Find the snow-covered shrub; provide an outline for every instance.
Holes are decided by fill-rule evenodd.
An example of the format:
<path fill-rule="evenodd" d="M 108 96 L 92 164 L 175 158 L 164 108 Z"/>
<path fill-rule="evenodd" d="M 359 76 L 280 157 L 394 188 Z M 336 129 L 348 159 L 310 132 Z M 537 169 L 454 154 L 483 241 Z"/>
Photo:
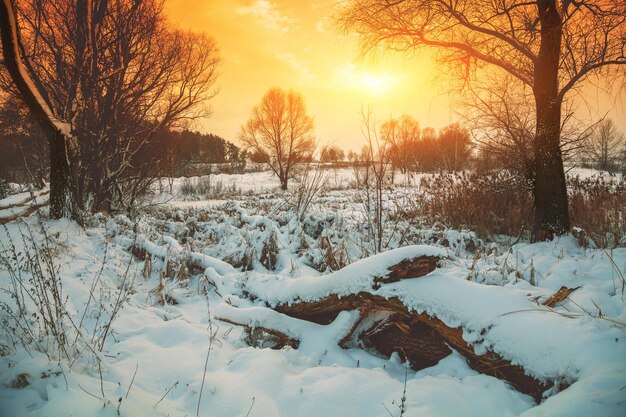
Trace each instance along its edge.
<path fill-rule="evenodd" d="M 4 329 L 4 336 L 12 335 L 12 340 L 3 340 L 3 344 L 9 343 L 16 347 L 20 346 L 27 350 L 35 349 L 54 359 L 64 358 L 69 359 L 76 353 L 73 349 L 72 342 L 75 336 L 65 308 L 65 302 L 62 285 L 58 276 L 58 266 L 55 261 L 57 248 L 46 233 L 42 233 L 44 240 L 39 243 L 29 225 L 25 224 L 19 228 L 19 236 L 10 233 L 6 226 L 0 242 L 0 270 L 2 277 L 4 293 L 0 301 L 0 324 Z"/>
<path fill-rule="evenodd" d="M 275 269 L 278 257 L 278 247 L 276 231 L 274 230 L 270 230 L 266 240 L 263 244 L 259 260 L 266 269 L 270 271 Z"/>

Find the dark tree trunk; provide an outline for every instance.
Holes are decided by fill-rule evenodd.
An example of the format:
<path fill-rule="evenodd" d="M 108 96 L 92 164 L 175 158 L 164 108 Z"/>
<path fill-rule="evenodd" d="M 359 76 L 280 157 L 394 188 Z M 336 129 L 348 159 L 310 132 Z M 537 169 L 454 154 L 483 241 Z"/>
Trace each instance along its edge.
<path fill-rule="evenodd" d="M 285 175 L 280 177 L 281 188 L 282 189 L 280 190 L 287 191 L 288 187 L 288 177 L 285 173 Z"/>
<path fill-rule="evenodd" d="M 53 220 L 65 217 L 80 221 L 73 185 L 71 181 L 72 178 L 66 139 L 59 131 L 49 133 L 50 165 L 50 216 Z"/>
<path fill-rule="evenodd" d="M 534 151 L 535 160 L 534 205 L 535 215 L 533 229 L 533 240 L 545 240 L 569 231 L 568 201 L 563 163 L 560 147 L 561 103 L 558 94 L 558 73 L 563 24 L 556 0 L 538 0 L 538 5 L 541 28 L 541 45 L 535 66 L 533 91 L 535 97 L 537 118 Z"/>

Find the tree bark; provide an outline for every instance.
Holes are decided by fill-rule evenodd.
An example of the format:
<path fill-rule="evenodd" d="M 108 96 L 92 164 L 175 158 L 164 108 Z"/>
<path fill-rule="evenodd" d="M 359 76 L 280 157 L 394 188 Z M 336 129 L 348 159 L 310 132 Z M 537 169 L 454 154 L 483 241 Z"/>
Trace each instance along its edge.
<path fill-rule="evenodd" d="M 67 218 L 79 221 L 80 218 L 75 196 L 73 185 L 71 181 L 72 178 L 66 139 L 64 135 L 58 131 L 53 132 L 48 132 L 48 138 L 50 153 L 50 218 L 54 219 Z"/>
<path fill-rule="evenodd" d="M 568 201 L 562 155 L 560 147 L 561 103 L 558 92 L 558 78 L 560 53 L 563 30 L 563 24 L 556 0 L 539 0 L 537 3 L 539 11 L 539 18 L 541 25 L 541 43 L 534 70 L 534 80 L 533 91 L 535 99 L 537 119 L 534 148 L 535 163 L 534 198 L 534 212 L 533 239 L 537 241 L 550 239 L 555 235 L 566 233 L 570 228 L 568 208 Z"/>

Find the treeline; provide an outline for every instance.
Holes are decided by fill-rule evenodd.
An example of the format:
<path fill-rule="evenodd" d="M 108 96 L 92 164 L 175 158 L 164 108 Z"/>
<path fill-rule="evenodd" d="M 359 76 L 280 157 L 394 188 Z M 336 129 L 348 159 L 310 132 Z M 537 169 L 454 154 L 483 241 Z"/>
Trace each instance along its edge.
<path fill-rule="evenodd" d="M 455 171 L 465 168 L 471 154 L 472 144 L 471 138 L 468 130 L 462 127 L 457 123 L 449 125 L 437 131 L 430 127 L 421 129 L 418 121 L 409 115 L 403 115 L 402 117 L 389 119 L 380 128 L 380 137 L 387 144 L 390 154 L 390 160 L 394 168 L 403 173 L 410 171 L 427 171 L 442 170 Z"/>
<path fill-rule="evenodd" d="M 234 169 L 244 170 L 248 154 L 236 145 L 215 134 L 207 134 L 185 129 L 179 131 L 167 130 L 155 135 L 148 146 L 144 146 L 141 152 L 141 159 L 152 164 L 151 173 L 162 176 L 200 175 L 205 174 L 207 164 L 222 163 L 231 163 Z M 43 134 L 36 124 L 31 120 L 26 109 L 11 96 L 0 103 L 0 178 L 6 182 L 27 183 L 31 182 L 40 183 L 47 178 L 50 163 L 47 143 Z"/>
<path fill-rule="evenodd" d="M 327 163 L 338 163 L 347 162 L 353 164 L 384 160 L 400 173 L 415 172 L 454 171 L 471 168 L 481 170 L 505 169 L 528 179 L 534 176 L 534 162 L 532 146 L 533 133 L 531 129 L 521 129 L 517 127 L 505 126 L 498 130 L 491 129 L 487 126 L 471 126 L 476 138 L 470 134 L 470 130 L 458 123 L 454 123 L 437 130 L 431 127 L 420 128 L 420 122 L 408 114 L 386 121 L 377 128 L 373 143 L 364 145 L 359 153 L 352 150 L 345 152 L 336 145 L 323 147 L 319 155 L 319 161 Z M 564 135 L 561 146 L 565 161 L 570 165 L 613 172 L 626 171 L 626 138 L 611 119 L 602 119 L 596 123 L 581 127 L 574 138 Z"/>
<path fill-rule="evenodd" d="M 214 134 L 207 134 L 186 130 L 165 132 L 158 139 L 162 143 L 154 149 L 153 159 L 159 161 L 160 170 L 159 175 L 170 177 L 205 175 L 210 172 L 211 164 L 217 164 L 230 163 L 233 172 L 243 172 L 246 166 L 247 152 L 223 138 Z"/>
<path fill-rule="evenodd" d="M 320 161 L 336 163 L 346 161 L 352 163 L 363 163 L 373 159 L 378 161 L 383 160 L 391 164 L 394 169 L 403 173 L 420 171 L 425 172 L 440 170 L 454 171 L 467 168 L 472 155 L 473 144 L 468 130 L 457 123 L 446 126 L 438 131 L 431 127 L 421 128 L 419 121 L 411 116 L 404 115 L 398 118 L 391 118 L 383 123 L 379 128 L 375 140 L 376 144 L 364 144 L 360 152 L 350 151 L 346 152 L 334 145 L 323 148 L 320 153 Z"/>

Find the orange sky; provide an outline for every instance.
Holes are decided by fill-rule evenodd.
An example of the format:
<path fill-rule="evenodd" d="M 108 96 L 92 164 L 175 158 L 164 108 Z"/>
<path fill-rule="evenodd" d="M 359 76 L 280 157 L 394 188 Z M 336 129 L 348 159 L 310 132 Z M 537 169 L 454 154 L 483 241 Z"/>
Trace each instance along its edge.
<path fill-rule="evenodd" d="M 239 128 L 248 118 L 252 108 L 269 88 L 275 86 L 287 89 L 295 89 L 303 95 L 310 115 L 315 118 L 315 133 L 320 143 L 334 143 L 345 149 L 359 149 L 364 143 L 360 129 L 360 109 L 372 105 L 378 121 L 405 113 L 413 115 L 425 126 L 441 127 L 458 119 L 451 103 L 455 97 L 448 91 L 447 84 L 438 74 L 437 67 L 426 53 L 413 56 L 391 54 L 365 60 L 358 58 L 359 52 L 356 39 L 339 34 L 332 22 L 336 0 L 166 0 L 166 9 L 172 23 L 182 28 L 205 32 L 214 37 L 220 47 L 222 60 L 218 82 L 220 93 L 210 102 L 214 111 L 212 118 L 198 122 L 194 128 L 206 132 L 211 132 L 235 142 Z M 598 106 L 594 97 L 590 100 L 593 112 L 612 110 L 610 116 L 626 132 L 626 99 L 623 95 L 609 102 L 603 97 Z"/>

